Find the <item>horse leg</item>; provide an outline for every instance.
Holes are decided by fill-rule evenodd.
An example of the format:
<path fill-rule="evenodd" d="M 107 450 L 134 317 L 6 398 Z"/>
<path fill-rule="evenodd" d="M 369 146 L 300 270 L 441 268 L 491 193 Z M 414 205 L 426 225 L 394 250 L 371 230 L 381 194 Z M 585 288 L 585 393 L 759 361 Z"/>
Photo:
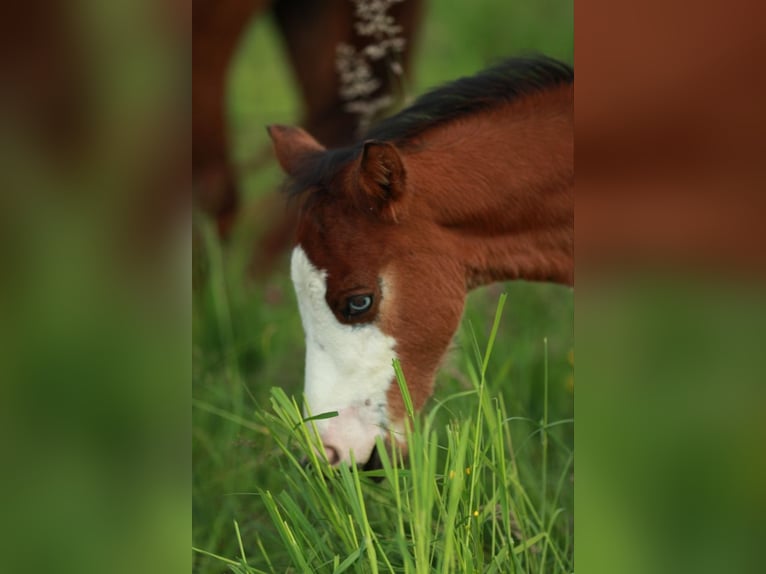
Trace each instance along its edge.
<path fill-rule="evenodd" d="M 304 103 L 304 114 L 303 127 L 327 148 L 346 145 L 354 141 L 358 124 L 358 116 L 345 110 L 347 102 L 340 94 L 340 80 L 336 69 L 337 49 L 340 44 L 348 44 L 359 50 L 375 41 L 355 33 L 355 4 L 348 0 L 328 0 L 324 2 L 314 2 L 310 0 L 294 0 L 275 4 L 274 12 Z M 402 28 L 402 36 L 406 42 L 402 60 L 404 70 L 409 70 L 411 46 L 419 26 L 422 4 L 421 0 L 411 0 L 391 6 L 389 13 Z M 370 97 L 396 92 L 397 88 L 392 75 L 383 61 L 373 63 L 373 73 L 381 85 Z"/>
<path fill-rule="evenodd" d="M 192 174 L 195 199 L 202 209 L 216 220 L 219 234 L 223 239 L 227 239 L 235 218 L 239 202 L 236 184 L 236 176 L 229 159 L 230 144 L 226 122 L 225 101 L 229 66 L 242 34 L 254 15 L 263 11 L 270 3 L 266 0 L 198 0 L 193 3 L 192 42 L 193 50 L 192 73 Z"/>

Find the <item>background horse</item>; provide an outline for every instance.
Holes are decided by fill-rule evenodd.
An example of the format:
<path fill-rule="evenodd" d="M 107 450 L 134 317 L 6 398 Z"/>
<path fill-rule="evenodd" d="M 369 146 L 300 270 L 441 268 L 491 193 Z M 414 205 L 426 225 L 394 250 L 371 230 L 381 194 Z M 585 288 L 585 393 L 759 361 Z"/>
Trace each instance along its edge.
<path fill-rule="evenodd" d="M 405 411 L 392 368 L 392 359 L 400 359 L 416 410 L 432 395 L 435 373 L 460 322 L 467 290 L 496 280 L 523 279 L 573 284 L 573 72 L 570 67 L 547 57 L 511 59 L 476 76 L 457 80 L 418 99 L 412 106 L 378 125 L 357 145 L 328 151 L 303 129 L 278 126 L 269 127 L 278 161 L 291 179 L 292 191 L 302 202 L 296 247 L 292 255 L 291 272 L 306 336 L 305 397 L 311 414 L 338 411 L 338 417 L 316 421 L 329 462 L 349 461 L 350 450 L 361 463 L 371 458 L 376 436 L 388 436 L 389 428 L 401 433 Z"/>

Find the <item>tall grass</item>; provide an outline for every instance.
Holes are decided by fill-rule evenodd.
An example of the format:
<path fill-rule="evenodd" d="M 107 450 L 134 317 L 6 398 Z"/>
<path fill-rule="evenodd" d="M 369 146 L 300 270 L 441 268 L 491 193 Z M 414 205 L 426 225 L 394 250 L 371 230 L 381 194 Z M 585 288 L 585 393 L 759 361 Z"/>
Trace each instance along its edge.
<path fill-rule="evenodd" d="M 571 419 L 549 421 L 546 414 L 532 429 L 519 433 L 513 428 L 519 417 L 510 417 L 502 395 L 492 394 L 487 374 L 506 299 L 505 293 L 500 297 L 488 341 L 483 351 L 473 335 L 473 368 L 469 369 L 471 388 L 445 396 L 424 416 L 414 415 L 400 367 L 393 364 L 408 410 L 405 436 L 409 454 L 406 463 L 392 436 L 390 452 L 379 438 L 378 446 L 383 470 L 366 471 L 347 465 L 332 468 L 323 457 L 313 421 L 318 417 L 303 418 L 299 402 L 279 388 L 271 389 L 271 409 L 256 413 L 254 424 L 268 433 L 280 452 L 270 463 L 276 465 L 282 480 L 277 488 L 258 488 L 245 496 L 254 495 L 266 510 L 277 535 L 266 546 L 258 536 L 244 545 L 237 522 L 230 527 L 240 550 L 239 558 L 214 556 L 232 571 L 246 573 L 295 571 L 302 572 L 518 572 L 553 573 L 573 571 L 571 511 L 560 497 L 572 474 L 572 451 L 560 441 L 549 441 L 551 427 L 574 424 Z M 543 462 L 537 477 L 517 462 L 518 444 L 526 445 L 525 459 L 531 451 L 530 439 L 538 443 L 536 458 Z M 561 461 L 550 482 L 548 465 L 552 458 Z M 256 555 L 245 555 L 245 546 L 257 549 Z M 547 378 L 541 386 L 547 398 Z M 461 415 L 451 407 L 460 402 L 460 409 Z M 548 454 L 555 447 L 555 458 Z M 196 551 L 210 555 L 204 548 Z"/>

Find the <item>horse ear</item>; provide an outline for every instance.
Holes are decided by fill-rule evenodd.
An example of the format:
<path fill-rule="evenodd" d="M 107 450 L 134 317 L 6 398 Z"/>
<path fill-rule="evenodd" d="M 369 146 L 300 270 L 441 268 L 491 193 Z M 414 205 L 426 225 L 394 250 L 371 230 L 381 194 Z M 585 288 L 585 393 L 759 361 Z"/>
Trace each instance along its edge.
<path fill-rule="evenodd" d="M 388 206 L 393 207 L 393 203 L 402 198 L 405 189 L 406 171 L 400 155 L 396 147 L 388 142 L 369 140 L 363 143 L 363 149 L 359 161 L 358 184 L 361 191 L 371 202 L 379 207 Z"/>
<path fill-rule="evenodd" d="M 301 163 L 306 156 L 322 152 L 326 149 L 302 128 L 279 125 L 269 125 L 267 130 L 272 140 L 273 148 L 277 158 L 284 172 L 288 175 L 295 175 Z"/>

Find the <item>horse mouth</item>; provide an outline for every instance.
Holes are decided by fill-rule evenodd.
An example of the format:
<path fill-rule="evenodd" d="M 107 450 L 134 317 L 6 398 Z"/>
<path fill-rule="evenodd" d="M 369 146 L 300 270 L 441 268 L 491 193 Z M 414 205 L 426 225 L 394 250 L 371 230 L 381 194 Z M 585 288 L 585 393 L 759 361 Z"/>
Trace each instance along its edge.
<path fill-rule="evenodd" d="M 377 446 L 373 446 L 370 456 L 364 464 L 357 464 L 357 467 L 361 470 L 365 471 L 376 470 L 383 470 L 383 461 L 381 461 Z M 308 468 L 311 464 L 311 459 L 307 456 L 304 455 L 300 461 L 300 465 L 304 468 Z M 377 476 L 375 480 L 378 480 Z"/>
<path fill-rule="evenodd" d="M 365 471 L 374 471 L 383 469 L 382 459 L 381 459 L 377 444 L 373 448 L 373 449 L 368 459 L 361 468 Z M 384 447 L 392 464 L 399 464 L 393 460 L 395 456 L 400 458 L 401 464 L 406 465 L 408 461 L 408 456 L 406 448 L 406 445 L 400 445 L 399 449 L 396 450 L 392 449 L 387 439 L 384 444 Z"/>
<path fill-rule="evenodd" d="M 372 451 L 369 457 L 365 463 L 356 465 L 363 471 L 369 471 L 382 470 L 383 468 L 381 459 L 378 452 L 377 446 L 374 446 Z M 305 469 L 312 466 L 310 456 L 305 455 L 300 458 L 300 465 Z M 331 461 L 331 465 L 338 464 Z"/>
<path fill-rule="evenodd" d="M 382 470 L 383 467 L 381 459 L 379 455 L 377 445 L 375 445 L 368 459 L 362 467 L 362 470 L 367 471 Z"/>

